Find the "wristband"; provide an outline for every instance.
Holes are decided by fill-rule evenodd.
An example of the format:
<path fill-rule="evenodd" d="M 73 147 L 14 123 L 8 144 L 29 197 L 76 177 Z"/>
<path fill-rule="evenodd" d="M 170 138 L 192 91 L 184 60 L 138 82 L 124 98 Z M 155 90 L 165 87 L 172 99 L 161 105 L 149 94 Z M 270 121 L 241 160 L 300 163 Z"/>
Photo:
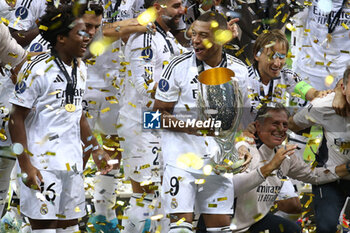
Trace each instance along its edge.
<path fill-rule="evenodd" d="M 306 95 L 308 91 L 312 88 L 313 88 L 312 86 L 304 81 L 301 81 L 297 83 L 294 90 L 295 93 L 300 95 L 303 100 L 306 100 Z"/>

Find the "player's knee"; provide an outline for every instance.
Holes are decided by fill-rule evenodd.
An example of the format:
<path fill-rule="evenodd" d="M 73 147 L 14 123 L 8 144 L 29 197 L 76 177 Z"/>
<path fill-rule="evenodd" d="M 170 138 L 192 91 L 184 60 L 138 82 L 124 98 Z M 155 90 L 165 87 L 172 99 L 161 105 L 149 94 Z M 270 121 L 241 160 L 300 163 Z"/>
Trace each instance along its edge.
<path fill-rule="evenodd" d="M 170 226 L 170 228 L 169 233 L 190 233 L 194 232 L 192 230 L 193 227 L 192 224 L 191 224 L 187 222 L 183 222 L 179 224 L 175 223 L 171 223 Z"/>
<path fill-rule="evenodd" d="M 205 230 L 209 233 L 219 233 L 232 232 L 232 230 L 230 230 L 230 226 L 227 226 L 223 227 L 214 227 L 208 228 Z"/>

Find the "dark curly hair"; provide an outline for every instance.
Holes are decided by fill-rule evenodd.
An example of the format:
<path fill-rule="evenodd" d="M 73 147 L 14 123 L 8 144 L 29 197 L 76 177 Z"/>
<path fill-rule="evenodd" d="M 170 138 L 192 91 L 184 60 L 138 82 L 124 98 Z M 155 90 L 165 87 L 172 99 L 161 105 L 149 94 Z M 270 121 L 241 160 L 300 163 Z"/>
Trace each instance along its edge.
<path fill-rule="evenodd" d="M 74 26 L 74 21 L 78 18 L 73 13 L 73 9 L 72 5 L 61 5 L 57 7 L 49 5 L 47 6 L 45 14 L 40 18 L 39 25 L 39 29 L 40 33 L 44 39 L 50 43 L 51 47 L 55 47 L 57 40 L 57 36 L 60 35 L 67 36 Z"/>

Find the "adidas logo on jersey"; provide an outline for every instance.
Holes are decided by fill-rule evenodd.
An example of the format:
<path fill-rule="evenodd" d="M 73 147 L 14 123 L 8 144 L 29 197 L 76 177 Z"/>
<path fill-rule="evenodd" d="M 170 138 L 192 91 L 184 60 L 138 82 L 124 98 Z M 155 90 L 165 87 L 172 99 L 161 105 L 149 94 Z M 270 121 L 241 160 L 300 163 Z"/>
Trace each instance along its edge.
<path fill-rule="evenodd" d="M 190 83 L 193 84 L 198 83 L 198 81 L 197 76 L 198 78 L 197 74 L 191 81 Z"/>
<path fill-rule="evenodd" d="M 54 81 L 54 83 L 64 82 L 64 81 L 58 74 L 56 78 Z"/>
<path fill-rule="evenodd" d="M 169 51 L 166 45 L 164 45 L 164 48 L 163 53 L 165 53 L 169 52 Z"/>

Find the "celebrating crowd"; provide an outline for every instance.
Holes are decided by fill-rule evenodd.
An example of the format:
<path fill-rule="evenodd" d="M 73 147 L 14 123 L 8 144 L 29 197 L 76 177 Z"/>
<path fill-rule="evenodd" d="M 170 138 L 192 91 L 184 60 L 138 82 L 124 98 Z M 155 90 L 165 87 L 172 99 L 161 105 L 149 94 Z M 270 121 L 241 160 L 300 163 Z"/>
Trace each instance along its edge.
<path fill-rule="evenodd" d="M 0 91 L 0 232 L 66 233 L 79 232 L 166 233 L 209 232 L 294 233 L 305 232 L 332 233 L 349 231 L 350 185 L 350 0 L 275 1 L 263 0 L 243 1 L 229 0 L 22 0 L 0 0 Z M 296 183 L 312 184 L 314 228 L 306 228 L 304 223 L 275 213 L 275 208 L 286 214 L 301 214 L 301 206 Z M 131 183 L 132 194 L 126 203 L 118 201 L 118 184 L 122 179 Z M 9 218 L 12 193 L 19 197 L 18 216 Z M 310 148 L 310 130 L 320 134 L 317 152 Z M 307 161 L 304 155 L 309 149 L 315 154 L 315 161 Z M 10 187 L 10 179 L 15 181 L 15 193 Z M 87 200 L 87 192 L 92 193 L 90 205 Z M 86 183 L 87 175 L 94 178 L 92 182 Z M 122 210 L 117 216 L 116 208 Z"/>

